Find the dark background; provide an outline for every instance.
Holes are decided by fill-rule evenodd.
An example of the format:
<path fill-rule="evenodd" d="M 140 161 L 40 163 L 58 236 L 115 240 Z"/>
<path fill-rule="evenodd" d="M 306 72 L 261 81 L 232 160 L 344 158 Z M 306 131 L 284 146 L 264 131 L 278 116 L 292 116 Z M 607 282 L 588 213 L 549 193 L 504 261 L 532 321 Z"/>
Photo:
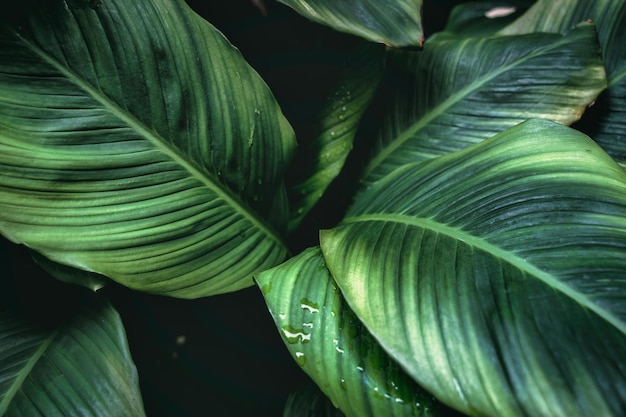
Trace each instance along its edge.
<path fill-rule="evenodd" d="M 181 300 L 139 293 L 112 284 L 97 294 L 109 298 L 121 314 L 126 330 L 132 355 L 138 368 L 145 409 L 149 417 L 244 416 L 281 416 L 288 394 L 310 382 L 308 377 L 291 358 L 276 329 L 259 290 L 255 287 L 233 293 L 196 300 Z M 297 135 L 306 134 L 306 115 L 320 105 L 337 74 L 336 64 L 346 48 L 355 42 L 356 38 L 310 22 L 274 0 L 265 0 L 266 16 L 248 0 L 226 0 L 222 1 L 188 0 L 190 6 L 225 34 L 270 86 Z M 53 324 L 71 313 L 81 297 L 94 296 L 86 290 L 58 282 L 34 264 L 25 248 L 0 238 L 0 260 L 4 292 L 0 300 L 5 306 L 19 310 L 31 319 Z M 426 36 L 443 28 L 447 14 L 454 1 L 425 1 L 423 14 Z"/>

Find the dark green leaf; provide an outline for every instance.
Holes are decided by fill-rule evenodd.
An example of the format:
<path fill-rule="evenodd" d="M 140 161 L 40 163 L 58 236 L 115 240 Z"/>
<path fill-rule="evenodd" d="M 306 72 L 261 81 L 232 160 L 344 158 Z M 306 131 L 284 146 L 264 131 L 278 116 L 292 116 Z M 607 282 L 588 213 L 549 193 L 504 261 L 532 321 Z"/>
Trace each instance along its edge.
<path fill-rule="evenodd" d="M 8 312 L 0 313 L 0 415 L 9 417 L 26 416 L 65 417 L 69 416 L 96 417 L 145 416 L 139 387 L 137 373 L 129 352 L 124 329 L 118 314 L 109 304 L 95 308 L 86 309 L 64 324 L 54 329 L 43 329 Z"/>
<path fill-rule="evenodd" d="M 564 33 L 579 22 L 593 21 L 598 29 L 598 36 L 601 47 L 608 80 L 608 89 L 598 99 L 586 118 L 577 127 L 597 141 L 606 151 L 624 167 L 626 167 L 626 52 L 626 42 L 626 2 L 622 0 L 605 0 L 601 1 L 571 0 L 563 2 L 556 2 L 549 0 L 539 0 L 524 15 L 500 32 L 514 35 L 538 31 Z"/>
<path fill-rule="evenodd" d="M 189 298 L 221 293 L 252 285 L 252 274 L 283 261 L 287 251 L 283 243 L 288 213 L 283 176 L 296 142 L 292 130 L 264 82 L 220 32 L 190 10 L 182 0 L 104 1 L 97 7 L 67 7 L 65 2 L 38 1 L 31 12 L 0 23 L 0 231 L 14 242 L 23 243 L 55 262 L 105 275 L 122 284 L 139 290 Z"/>

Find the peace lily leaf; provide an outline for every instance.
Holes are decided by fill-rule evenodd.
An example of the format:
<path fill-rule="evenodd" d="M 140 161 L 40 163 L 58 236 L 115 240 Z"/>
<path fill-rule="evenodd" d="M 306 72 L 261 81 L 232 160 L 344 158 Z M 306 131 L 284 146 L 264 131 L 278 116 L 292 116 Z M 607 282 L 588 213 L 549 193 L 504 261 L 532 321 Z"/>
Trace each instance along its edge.
<path fill-rule="evenodd" d="M 452 9 L 444 31 L 435 34 L 434 36 L 448 35 L 461 36 L 489 36 L 494 34 L 501 29 L 515 20 L 528 9 L 532 1 L 518 0 L 491 0 L 487 1 L 475 1 L 459 4 Z"/>
<path fill-rule="evenodd" d="M 426 392 L 413 382 L 383 350 L 348 308 L 327 270 L 319 248 L 310 248 L 281 265 L 256 275 L 257 284 L 261 288 L 273 318 L 290 353 L 333 403 L 348 416 L 429 416 L 442 415 L 444 409 Z"/>
<path fill-rule="evenodd" d="M 582 23 L 566 35 L 537 33 L 519 36 L 479 38 L 444 38 L 426 43 L 422 52 L 390 51 L 389 75 L 393 100 L 389 105 L 381 128 L 372 142 L 377 146 L 372 153 L 373 157 L 365 169 L 366 182 L 370 183 L 402 165 L 446 154 L 477 143 L 529 118 L 538 117 L 565 124 L 578 120 L 588 106 L 607 85 L 594 25 Z"/>
<path fill-rule="evenodd" d="M 103 2 L 94 9 L 86 7 L 68 8 L 64 2 L 42 2 L 19 20 L 2 22 L 0 33 L 0 170 L 0 232 L 13 241 L 25 244 L 55 262 L 104 275 L 130 288 L 179 297 L 197 297 L 226 292 L 252 285 L 252 274 L 281 262 L 287 253 L 281 238 L 286 230 L 287 207 L 283 175 L 295 144 L 292 131 L 265 83 L 220 33 L 178 0 L 125 1 Z"/>
<path fill-rule="evenodd" d="M 533 31 L 564 32 L 580 21 L 593 20 L 598 28 L 599 41 L 602 48 L 608 81 L 608 90 L 599 97 L 590 115 L 581 126 L 576 126 L 594 139 L 615 159 L 626 168 L 626 51 L 626 33 L 623 29 L 626 24 L 626 2 L 622 0 L 608 0 L 591 2 L 582 0 L 570 0 L 557 2 L 540 0 L 525 14 L 516 21 L 502 30 L 502 34 L 518 34 Z"/>
<path fill-rule="evenodd" d="M 327 265 L 351 308 L 387 351 L 420 383 L 441 401 L 470 415 L 493 416 L 621 416 L 626 406 L 626 259 L 626 173 L 588 137 L 573 129 L 542 120 L 530 120 L 462 151 L 397 170 L 362 194 L 340 227 L 321 233 L 321 246 Z"/>
<path fill-rule="evenodd" d="M 117 312 L 107 303 L 102 307 L 86 309 L 65 324 L 53 329 L 44 329 L 12 315 L 8 312 L 0 313 L 0 416 L 92 416 L 96 417 L 128 415 L 145 416 L 139 387 L 137 373 L 129 352 L 123 326 Z"/>
<path fill-rule="evenodd" d="M 343 64 L 339 80 L 335 89 L 331 93 L 316 120 L 312 139 L 302 145 L 292 164 L 287 180 L 291 198 L 292 211 L 289 230 L 295 229 L 318 201 L 329 185 L 339 174 L 351 149 L 359 121 L 373 97 L 383 73 L 384 47 L 369 43 L 358 44 Z"/>
<path fill-rule="evenodd" d="M 370 41 L 382 43 L 392 47 L 415 46 L 421 46 L 423 39 L 423 30 L 421 18 L 422 0 L 389 0 L 382 2 L 375 0 L 355 0 L 338 2 L 334 0 L 277 0 L 292 8 L 300 14 L 313 21 L 330 27 L 336 30 L 359 36 Z"/>

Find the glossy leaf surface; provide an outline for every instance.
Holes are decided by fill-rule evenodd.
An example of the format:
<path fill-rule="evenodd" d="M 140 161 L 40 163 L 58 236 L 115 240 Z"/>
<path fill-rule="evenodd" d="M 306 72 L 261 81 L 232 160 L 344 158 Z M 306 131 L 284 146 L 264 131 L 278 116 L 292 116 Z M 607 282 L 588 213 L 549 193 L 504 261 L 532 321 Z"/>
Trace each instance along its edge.
<path fill-rule="evenodd" d="M 137 372 L 129 352 L 123 325 L 117 312 L 109 304 L 85 310 L 66 323 L 54 329 L 44 329 L 4 311 L 0 316 L 0 415 L 9 417 L 18 416 L 33 416 L 59 417 L 72 416 L 115 417 L 123 415 L 141 416 L 145 415 L 139 388 Z"/>
<path fill-rule="evenodd" d="M 391 99 L 383 115 L 382 126 L 372 139 L 372 157 L 365 170 L 366 182 L 371 183 L 402 165 L 446 154 L 469 146 L 530 118 L 539 117 L 568 125 L 579 119 L 587 107 L 607 85 L 595 28 L 592 24 L 582 24 L 566 35 L 535 33 L 522 36 L 475 37 L 445 37 L 426 42 L 423 52 L 392 51 L 388 70 Z"/>
<path fill-rule="evenodd" d="M 266 85 L 222 34 L 178 0 L 127 1 L 103 2 L 91 9 L 78 2 L 35 2 L 36 7 L 20 16 L 7 15 L 0 28 L 0 201 L 0 231 L 13 242 L 24 243 L 53 261 L 108 276 L 119 283 L 139 290 L 190 298 L 231 291 L 252 285 L 252 274 L 283 261 L 287 251 L 282 241 L 288 216 L 283 176 L 295 143 L 293 132 Z"/>
<path fill-rule="evenodd" d="M 329 268 L 351 308 L 386 349 L 418 381 L 443 402 L 469 415 L 494 416 L 620 416 L 626 406 L 626 264 L 626 174 L 599 146 L 578 131 L 546 121 L 532 119 L 466 150 L 399 169 L 362 194 L 341 226 L 321 233 L 321 247 Z"/>
<path fill-rule="evenodd" d="M 285 343 L 291 354 L 304 370 L 343 413 L 350 416 L 443 416 L 444 408 L 428 393 L 415 384 L 383 350 L 349 309 L 327 270 L 319 248 L 310 248 L 281 265 L 257 275 L 257 282 L 263 293 L 271 313 Z"/>
<path fill-rule="evenodd" d="M 423 32 L 421 14 L 422 0 L 389 0 L 382 2 L 375 0 L 352 0 L 348 1 L 320 0 L 278 0 L 291 7 L 299 13 L 315 22 L 329 26 L 336 30 L 356 35 L 368 40 L 396 47 L 421 45 L 423 40 Z"/>
<path fill-rule="evenodd" d="M 523 16 L 501 31 L 502 34 L 520 34 L 538 31 L 562 33 L 582 21 L 593 21 L 597 25 L 599 41 L 603 52 L 603 58 L 607 73 L 608 89 L 601 95 L 592 108 L 589 116 L 579 128 L 596 140 L 608 153 L 624 167 L 626 167 L 626 52 L 626 42 L 626 0 L 606 0 L 590 2 L 583 0 L 566 0 L 558 2 L 539 0 Z"/>

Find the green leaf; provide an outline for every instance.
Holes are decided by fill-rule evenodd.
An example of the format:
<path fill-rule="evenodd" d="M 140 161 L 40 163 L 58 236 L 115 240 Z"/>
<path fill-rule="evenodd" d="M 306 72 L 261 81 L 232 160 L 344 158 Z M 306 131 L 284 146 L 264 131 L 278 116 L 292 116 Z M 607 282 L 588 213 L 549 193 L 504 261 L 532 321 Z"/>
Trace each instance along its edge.
<path fill-rule="evenodd" d="M 389 64 L 390 94 L 393 99 L 387 104 L 381 128 L 374 133 L 372 157 L 365 171 L 366 182 L 370 183 L 405 164 L 446 154 L 477 143 L 529 118 L 543 118 L 564 124 L 569 124 L 579 119 L 587 107 L 607 85 L 595 28 L 592 24 L 581 24 L 566 35 L 538 33 L 519 36 L 500 36 L 484 38 L 445 38 L 426 43 L 422 52 L 391 51 Z"/>
<path fill-rule="evenodd" d="M 283 241 L 288 213 L 283 176 L 295 145 L 294 134 L 267 86 L 223 35 L 178 0 L 125 1 L 105 2 L 94 8 L 65 6 L 65 2 L 36 2 L 38 8 L 0 23 L 0 232 L 14 242 L 25 244 L 55 262 L 101 274 L 136 290 L 189 298 L 226 292 L 252 285 L 252 274 L 282 262 L 287 252 Z"/>
<path fill-rule="evenodd" d="M 370 41 L 382 43 L 392 47 L 415 46 L 421 46 L 423 39 L 423 31 L 421 15 L 422 0 L 388 0 L 384 2 L 373 0 L 355 0 L 338 2 L 333 0 L 277 0 L 287 5 L 300 14 L 313 21 L 330 27 L 336 30 L 358 36 Z"/>
<path fill-rule="evenodd" d="M 123 415 L 145 416 L 139 388 L 137 372 L 130 355 L 123 326 L 118 313 L 107 303 L 99 307 L 86 309 L 64 324 L 54 329 L 43 328 L 15 316 L 8 312 L 0 313 L 0 416 L 36 416 L 57 417 L 74 416 L 115 417 Z"/>
<path fill-rule="evenodd" d="M 287 181 L 292 211 L 289 230 L 293 230 L 298 226 L 320 199 L 330 184 L 339 174 L 352 147 L 359 122 L 374 95 L 383 73 L 384 57 L 384 47 L 369 43 L 359 43 L 343 61 L 338 82 L 325 101 L 324 106 L 313 122 L 312 140 L 302 144 L 292 163 L 292 169 L 288 172 Z"/>
<path fill-rule="evenodd" d="M 590 2 L 583 0 L 571 0 L 556 2 L 548 0 L 538 0 L 530 10 L 510 25 L 502 30 L 503 34 L 519 34 L 533 31 L 564 32 L 577 23 L 589 20 L 595 22 L 606 68 L 609 89 L 599 97 L 591 111 L 588 118 L 584 119 L 582 124 L 575 126 L 592 137 L 615 159 L 626 168 L 626 51 L 626 33 L 623 29 L 626 25 L 626 2 L 622 0 L 606 0 Z"/>
<path fill-rule="evenodd" d="M 422 389 L 389 357 L 348 308 L 324 264 L 320 249 L 316 247 L 307 249 L 283 264 L 257 275 L 256 280 L 263 293 L 273 318 L 287 348 L 296 361 L 338 408 L 348 416 L 441 416 L 444 409 L 430 394 Z"/>
<path fill-rule="evenodd" d="M 467 414 L 485 416 L 621 416 L 626 404 L 626 256 L 626 174 L 599 146 L 578 131 L 543 120 L 528 121 L 462 151 L 399 169 L 362 194 L 341 226 L 321 234 L 321 246 L 327 265 L 351 308 L 383 346 L 420 383 L 443 402 Z"/>

